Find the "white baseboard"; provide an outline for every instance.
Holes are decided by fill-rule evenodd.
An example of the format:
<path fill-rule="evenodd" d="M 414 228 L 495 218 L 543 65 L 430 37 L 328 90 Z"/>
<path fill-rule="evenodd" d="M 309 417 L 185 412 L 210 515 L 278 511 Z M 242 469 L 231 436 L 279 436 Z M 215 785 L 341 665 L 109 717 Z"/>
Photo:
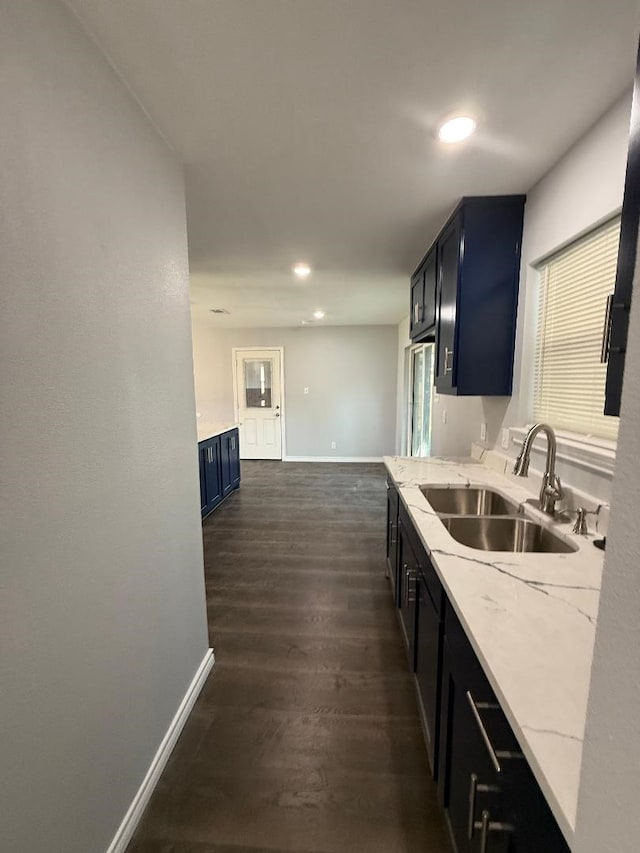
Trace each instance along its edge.
<path fill-rule="evenodd" d="M 332 456 L 328 457 L 322 456 L 284 456 L 282 461 L 287 462 L 324 462 L 347 463 L 378 463 L 383 461 L 383 457 L 340 457 Z"/>
<path fill-rule="evenodd" d="M 148 803 L 157 783 L 200 692 L 214 664 L 214 649 L 208 649 L 171 722 L 142 782 L 131 803 L 106 853 L 124 853 L 133 835 L 144 810 Z"/>

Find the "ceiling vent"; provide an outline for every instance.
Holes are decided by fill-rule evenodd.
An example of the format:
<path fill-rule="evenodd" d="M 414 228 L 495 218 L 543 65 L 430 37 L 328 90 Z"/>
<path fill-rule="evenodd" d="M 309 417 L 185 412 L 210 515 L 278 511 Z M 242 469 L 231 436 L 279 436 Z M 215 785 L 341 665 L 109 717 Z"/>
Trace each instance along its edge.
<path fill-rule="evenodd" d="M 215 309 L 210 309 L 211 313 L 219 315 L 229 315 L 230 311 L 226 309 L 222 308 L 213 308 Z"/>

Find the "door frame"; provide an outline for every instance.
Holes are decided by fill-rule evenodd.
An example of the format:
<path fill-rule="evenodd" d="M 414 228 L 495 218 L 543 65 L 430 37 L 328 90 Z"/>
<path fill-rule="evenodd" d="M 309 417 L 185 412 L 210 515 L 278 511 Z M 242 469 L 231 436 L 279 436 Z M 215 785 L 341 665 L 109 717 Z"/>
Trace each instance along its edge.
<path fill-rule="evenodd" d="M 434 342 L 429 341 L 411 345 L 405 349 L 406 367 L 405 377 L 406 399 L 405 411 L 407 419 L 405 436 L 406 442 L 406 456 L 412 456 L 413 434 L 414 392 L 413 370 L 415 354 L 421 349 L 427 347 L 434 347 L 431 361 L 431 379 L 429 391 L 431 399 L 430 412 L 430 423 L 429 427 L 430 437 L 432 433 L 433 409 L 434 398 L 438 392 L 435 388 L 435 365 L 436 351 Z"/>
<path fill-rule="evenodd" d="M 237 374 L 237 352 L 247 352 L 266 351 L 278 353 L 280 362 L 280 383 L 281 387 L 280 392 L 281 396 L 280 413 L 281 445 L 281 461 L 286 461 L 286 438 L 285 419 L 286 415 L 285 394 L 284 367 L 284 347 L 264 346 L 255 346 L 245 347 L 240 346 L 236 347 L 232 347 L 232 373 L 233 385 L 234 413 L 235 423 L 239 425 L 239 408 Z"/>

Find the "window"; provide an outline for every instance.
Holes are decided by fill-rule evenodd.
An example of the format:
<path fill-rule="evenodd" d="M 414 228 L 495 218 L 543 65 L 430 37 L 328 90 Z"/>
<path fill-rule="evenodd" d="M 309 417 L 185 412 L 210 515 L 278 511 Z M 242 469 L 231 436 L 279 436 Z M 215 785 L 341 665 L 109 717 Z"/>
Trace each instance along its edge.
<path fill-rule="evenodd" d="M 536 420 L 549 422 L 554 428 L 611 439 L 617 438 L 618 419 L 603 415 L 606 374 L 606 363 L 600 362 L 607 298 L 614 290 L 621 219 L 617 217 L 547 260 L 539 269 L 540 275 L 538 326 L 535 367 L 534 414 Z"/>

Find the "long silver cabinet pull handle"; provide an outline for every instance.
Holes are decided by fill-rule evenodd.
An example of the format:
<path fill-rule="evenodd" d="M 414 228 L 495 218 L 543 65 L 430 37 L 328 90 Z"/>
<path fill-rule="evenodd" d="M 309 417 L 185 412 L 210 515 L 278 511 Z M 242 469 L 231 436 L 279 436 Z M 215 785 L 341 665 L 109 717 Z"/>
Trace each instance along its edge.
<path fill-rule="evenodd" d="M 479 710 L 496 710 L 500 708 L 499 704 L 491 702 L 476 702 L 473 697 L 470 691 L 466 691 L 466 696 L 471 709 L 490 757 L 497 774 L 502 772 L 500 760 L 519 759 L 524 759 L 523 753 L 504 750 L 495 750 L 480 716 Z"/>
<path fill-rule="evenodd" d="M 450 355 L 453 355 L 453 350 L 451 350 L 447 347 L 445 347 L 445 352 L 444 373 L 446 374 L 452 372 L 452 366 L 449 365 L 449 359 Z"/>

